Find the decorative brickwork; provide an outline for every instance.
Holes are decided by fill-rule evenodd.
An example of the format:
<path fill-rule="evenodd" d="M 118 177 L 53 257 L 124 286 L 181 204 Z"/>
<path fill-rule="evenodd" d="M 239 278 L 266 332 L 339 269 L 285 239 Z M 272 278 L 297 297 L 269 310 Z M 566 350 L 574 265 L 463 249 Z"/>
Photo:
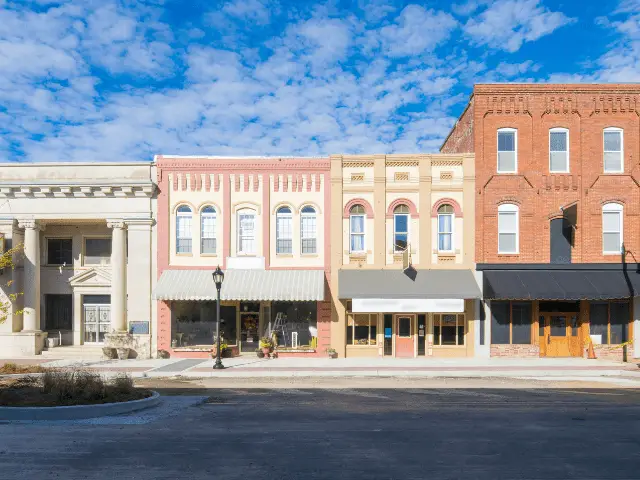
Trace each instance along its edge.
<path fill-rule="evenodd" d="M 518 344 L 508 345 L 498 345 L 492 344 L 490 348 L 490 353 L 491 357 L 540 357 L 540 350 L 538 345 L 522 345 Z"/>

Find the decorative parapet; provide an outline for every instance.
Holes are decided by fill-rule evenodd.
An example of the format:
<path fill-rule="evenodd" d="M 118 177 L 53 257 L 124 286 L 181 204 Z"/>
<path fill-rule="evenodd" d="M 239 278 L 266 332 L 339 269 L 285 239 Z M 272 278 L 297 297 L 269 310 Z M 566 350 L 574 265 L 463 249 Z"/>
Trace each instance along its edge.
<path fill-rule="evenodd" d="M 68 182 L 62 183 L 47 183 L 33 182 L 29 183 L 21 182 L 0 182 L 0 198 L 49 198 L 72 197 L 78 198 L 95 197 L 151 197 L 155 194 L 156 184 L 152 182 L 122 182 L 114 181 L 107 184 L 98 182 L 89 184 L 85 182 L 79 183 Z"/>

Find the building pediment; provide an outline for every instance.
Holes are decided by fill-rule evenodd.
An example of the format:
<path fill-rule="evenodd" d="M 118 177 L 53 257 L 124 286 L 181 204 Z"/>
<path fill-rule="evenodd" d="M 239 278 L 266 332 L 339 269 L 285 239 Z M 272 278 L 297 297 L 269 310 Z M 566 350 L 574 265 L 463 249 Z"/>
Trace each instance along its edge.
<path fill-rule="evenodd" d="M 96 287 L 111 287 L 111 273 L 105 270 L 98 268 L 91 268 L 91 269 L 80 272 L 69 279 L 69 283 L 71 287 L 81 287 L 85 286 Z"/>

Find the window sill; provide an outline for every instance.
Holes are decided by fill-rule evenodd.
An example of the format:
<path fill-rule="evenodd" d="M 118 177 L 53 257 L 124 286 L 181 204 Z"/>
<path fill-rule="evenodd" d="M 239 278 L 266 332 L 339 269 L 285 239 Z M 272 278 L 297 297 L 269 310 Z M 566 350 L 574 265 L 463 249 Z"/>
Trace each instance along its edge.
<path fill-rule="evenodd" d="M 497 171 L 497 174 L 517 174 L 517 171 Z"/>
<path fill-rule="evenodd" d="M 301 254 L 301 257 L 310 258 L 316 258 L 320 256 L 316 253 L 314 254 Z"/>
<path fill-rule="evenodd" d="M 218 255 L 214 253 L 215 254 L 207 253 L 202 253 L 201 252 L 200 257 L 210 257 L 214 258 L 218 256 Z"/>
<path fill-rule="evenodd" d="M 176 253 L 175 255 L 178 257 L 193 257 L 193 253 Z"/>
<path fill-rule="evenodd" d="M 501 256 L 515 256 L 519 255 L 519 252 L 508 253 L 506 252 L 498 252 L 498 255 Z"/>
<path fill-rule="evenodd" d="M 109 263 L 105 264 L 99 263 L 101 264 L 91 264 L 83 263 L 82 266 L 85 267 L 111 267 L 111 264 Z"/>
<path fill-rule="evenodd" d="M 562 174 L 566 175 L 570 174 L 570 171 L 549 171 L 549 174 Z"/>
<path fill-rule="evenodd" d="M 286 254 L 276 253 L 276 258 L 292 258 L 295 256 L 292 254 Z"/>
<path fill-rule="evenodd" d="M 603 252 L 602 254 L 605 256 L 618 256 L 622 255 L 622 252 Z"/>

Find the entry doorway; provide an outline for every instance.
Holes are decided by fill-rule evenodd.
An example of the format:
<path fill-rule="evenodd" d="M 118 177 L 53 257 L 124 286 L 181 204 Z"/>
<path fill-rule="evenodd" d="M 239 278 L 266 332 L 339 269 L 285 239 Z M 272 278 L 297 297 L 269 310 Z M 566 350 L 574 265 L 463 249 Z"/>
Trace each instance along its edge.
<path fill-rule="evenodd" d="M 83 295 L 83 310 L 84 344 L 103 344 L 105 334 L 109 332 L 111 320 L 110 315 L 110 295 Z"/>
<path fill-rule="evenodd" d="M 539 318 L 539 331 L 540 357 L 582 357 L 582 336 L 578 313 L 555 313 L 541 314 Z"/>
<path fill-rule="evenodd" d="M 416 315 L 412 314 L 397 314 L 395 317 L 395 329 L 396 333 L 395 338 L 395 357 L 408 357 L 413 358 L 415 355 L 415 342 L 414 338 Z"/>

